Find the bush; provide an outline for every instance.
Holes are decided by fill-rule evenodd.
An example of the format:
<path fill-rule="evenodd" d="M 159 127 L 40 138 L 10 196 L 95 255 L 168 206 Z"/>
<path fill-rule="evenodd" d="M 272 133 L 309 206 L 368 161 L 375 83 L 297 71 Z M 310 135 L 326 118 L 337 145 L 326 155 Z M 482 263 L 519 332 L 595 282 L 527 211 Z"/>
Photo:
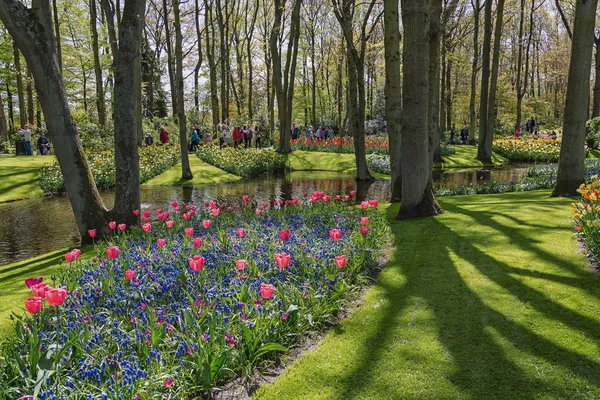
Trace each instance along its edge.
<path fill-rule="evenodd" d="M 16 318 L 14 335 L 1 345 L 0 377 L 5 384 L 0 387 L 0 397 L 14 399 L 29 395 L 40 399 L 67 398 L 124 399 L 205 399 L 227 380 L 236 377 L 247 378 L 257 367 L 268 365 L 268 360 L 329 323 L 350 296 L 357 296 L 359 288 L 369 282 L 367 275 L 390 235 L 383 216 L 367 204 L 368 209 L 346 206 L 344 201 L 326 201 L 324 194 L 314 193 L 310 198 L 278 203 L 276 207 L 259 207 L 260 215 L 246 202 L 241 211 L 232 212 L 212 202 L 202 209 L 187 205 L 177 212 L 176 203 L 144 232 L 139 228 L 129 229 L 108 242 L 98 244 L 99 256 L 88 262 L 77 261 L 65 267 L 56 282 L 47 282 L 55 287 L 64 286 L 68 293 L 62 305 L 52 307 L 40 301 L 41 311 L 30 317 Z M 111 249 L 112 259 L 106 257 L 109 245 Z M 167 242 L 161 248 L 157 239 Z M 289 228 L 289 239 L 284 236 Z"/>
<path fill-rule="evenodd" d="M 179 146 L 156 146 L 144 147 L 139 150 L 140 162 L 140 182 L 143 183 L 169 169 L 179 162 L 180 158 Z M 115 170 L 114 151 L 105 151 L 96 153 L 87 153 L 88 162 L 90 166 L 96 185 L 100 189 L 108 189 L 115 186 Z M 65 191 L 64 182 L 58 162 L 42 167 L 40 174 L 40 186 L 44 193 L 48 194 L 53 193 L 61 193 Z"/>
<path fill-rule="evenodd" d="M 227 172 L 240 176 L 250 176 L 268 172 L 285 171 L 288 167 L 287 161 L 284 156 L 271 150 L 257 150 L 253 149 L 247 150 L 240 148 L 225 147 L 221 148 L 215 144 L 211 144 L 204 146 L 200 146 L 197 151 L 197 156 L 202 160 Z"/>

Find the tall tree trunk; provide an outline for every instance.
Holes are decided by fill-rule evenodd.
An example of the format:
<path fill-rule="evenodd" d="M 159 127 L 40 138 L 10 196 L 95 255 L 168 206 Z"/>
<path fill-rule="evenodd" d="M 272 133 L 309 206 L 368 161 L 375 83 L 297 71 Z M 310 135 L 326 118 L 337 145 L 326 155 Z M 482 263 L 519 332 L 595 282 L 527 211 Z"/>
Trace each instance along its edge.
<path fill-rule="evenodd" d="M 315 28 L 313 25 L 311 28 L 310 44 L 311 46 L 311 81 L 312 91 L 311 95 L 312 113 L 311 120 L 312 118 L 312 124 L 317 124 L 316 110 L 317 104 L 316 100 L 317 84 L 317 80 L 315 62 Z"/>
<path fill-rule="evenodd" d="M 176 90 L 175 75 L 173 64 L 172 35 L 170 29 L 169 9 L 167 0 L 163 0 L 164 27 L 166 40 L 167 58 L 167 67 L 171 92 L 171 96 L 172 110 L 173 118 L 177 118 L 178 113 L 177 106 Z"/>
<path fill-rule="evenodd" d="M 175 88 L 177 103 L 179 130 L 181 154 L 182 166 L 182 180 L 189 180 L 193 178 L 189 162 L 187 140 L 187 131 L 185 110 L 184 103 L 184 90 L 183 67 L 183 54 L 182 45 L 183 39 L 181 30 L 180 15 L 179 0 L 173 1 L 175 40 L 175 59 L 176 63 L 175 80 Z"/>
<path fill-rule="evenodd" d="M 202 39 L 200 25 L 200 11 L 199 0 L 195 0 L 195 7 L 194 11 L 195 21 L 195 25 L 197 38 L 198 56 L 198 60 L 194 72 L 194 100 L 195 110 L 198 114 L 200 112 L 199 105 L 199 74 L 202 62 L 203 57 L 202 50 Z"/>
<path fill-rule="evenodd" d="M 210 95 L 211 101 L 211 112 L 214 132 L 218 132 L 219 122 L 220 124 L 219 111 L 219 103 L 217 85 L 217 69 L 214 57 L 214 42 L 211 42 L 211 38 L 214 38 L 213 20 L 212 11 L 212 2 L 209 4 L 208 0 L 204 0 L 205 8 L 206 52 L 209 68 Z"/>
<path fill-rule="evenodd" d="M 8 109 L 9 115 L 9 131 L 12 132 L 15 130 L 14 119 L 14 110 L 13 97 L 8 80 L 6 83 Z"/>
<path fill-rule="evenodd" d="M 469 144 L 474 144 L 475 138 L 475 130 L 477 123 L 477 116 L 475 106 L 476 96 L 479 55 L 479 42 L 478 44 L 479 30 L 480 0 L 476 0 L 471 2 L 473 7 L 474 19 L 473 46 L 473 58 L 471 76 L 470 101 L 469 102 Z"/>
<path fill-rule="evenodd" d="M 57 52 L 58 62 L 60 71 L 62 74 L 62 55 L 61 42 L 60 27 L 58 13 L 57 0 L 52 0 L 53 8 L 53 15 L 54 23 L 55 37 Z"/>
<path fill-rule="evenodd" d="M 21 69 L 21 64 L 19 48 L 17 46 L 16 41 L 13 41 L 13 50 L 15 70 L 16 75 L 17 87 L 17 91 L 19 107 L 19 117 L 21 128 L 23 128 L 27 121 L 25 100 L 24 93 L 22 74 Z"/>
<path fill-rule="evenodd" d="M 452 60 L 447 60 L 446 77 L 446 98 L 445 102 L 446 110 L 445 114 L 446 114 L 446 121 L 440 121 L 441 124 L 445 122 L 446 131 L 452 130 L 452 84 L 451 80 L 452 64 Z"/>
<path fill-rule="evenodd" d="M 573 29 L 573 36 L 566 99 L 562 141 L 560 153 L 556 185 L 552 193 L 552 197 L 569 196 L 575 196 L 580 185 L 584 180 L 584 149 L 586 129 L 586 123 L 589 111 L 590 89 L 589 74 L 590 74 L 594 35 L 594 27 L 598 0 L 577 0 L 575 8 L 575 19 Z"/>
<path fill-rule="evenodd" d="M 27 101 L 27 122 L 31 125 L 33 125 L 35 121 L 34 92 L 33 94 L 33 76 L 30 68 L 28 64 L 27 69 L 27 79 L 26 83 Z"/>
<path fill-rule="evenodd" d="M 600 117 L 600 33 L 597 33 L 594 38 L 595 46 L 595 79 L 593 91 L 593 99 L 592 118 Z"/>
<path fill-rule="evenodd" d="M 443 46 L 441 55 L 443 68 L 442 69 L 442 86 L 440 95 L 440 53 L 442 30 L 441 24 L 442 0 L 430 0 L 431 7 L 429 37 L 429 63 L 428 67 L 429 75 L 429 92 L 428 96 L 429 100 L 428 121 L 428 145 L 430 168 L 432 168 L 434 160 L 441 161 L 441 148 L 440 150 L 441 128 L 442 124 L 445 120 L 446 114 L 445 102 L 446 78 L 446 70 L 448 67 L 446 61 L 446 46 Z"/>
<path fill-rule="evenodd" d="M 525 88 L 523 88 L 522 81 L 523 77 L 522 70 L 524 45 L 523 43 L 525 11 L 525 0 L 521 0 L 520 11 L 518 45 L 517 73 L 516 82 L 517 110 L 516 116 L 515 131 L 519 129 L 521 125 L 522 119 L 522 100 L 525 93 Z"/>
<path fill-rule="evenodd" d="M 401 111 L 402 103 L 402 98 L 400 72 L 401 55 L 400 54 L 400 42 L 401 38 L 399 28 L 398 0 L 384 0 L 384 30 L 385 72 L 386 76 L 385 83 L 385 108 L 389 141 L 390 160 L 391 172 L 391 182 L 392 202 L 399 202 L 401 199 L 402 181 L 401 168 L 401 131 L 402 115 Z"/>
<path fill-rule="evenodd" d="M 9 133 L 6 115 L 5 110 L 4 103 L 2 99 L 2 96 L 0 96 L 0 138 L 3 140 L 9 140 Z"/>
<path fill-rule="evenodd" d="M 106 126 L 106 111 L 104 95 L 103 80 L 102 69 L 100 64 L 98 35 L 97 24 L 97 17 L 96 0 L 90 0 L 90 23 L 92 38 L 92 46 L 94 66 L 96 89 L 96 103 L 98 115 L 98 121 L 101 126 Z"/>
<path fill-rule="evenodd" d="M 442 211 L 434 197 L 431 185 L 431 171 L 428 140 L 429 102 L 429 69 L 423 67 L 430 65 L 430 41 L 429 34 L 431 9 L 428 1 L 416 0 L 402 0 L 402 18 L 404 29 L 403 63 L 404 67 L 403 84 L 402 167 L 402 200 L 399 212 L 396 219 L 400 220 L 440 214 Z"/>
<path fill-rule="evenodd" d="M 489 88 L 490 70 L 491 37 L 492 35 L 492 0 L 485 0 L 484 17 L 484 35 L 482 51 L 482 78 L 480 96 L 480 108 L 479 139 L 477 157 L 478 160 L 485 163 L 491 162 L 491 154 L 487 154 L 485 146 L 487 131 L 488 99 Z"/>
<path fill-rule="evenodd" d="M 229 37 L 225 19 L 227 18 L 228 12 L 228 2 L 225 2 L 225 16 L 223 13 L 223 7 L 221 4 L 221 0 L 216 0 L 217 23 L 218 23 L 220 42 L 220 53 L 221 81 L 220 85 L 221 97 L 221 110 L 222 118 L 224 123 L 229 117 L 229 51 L 228 47 Z"/>

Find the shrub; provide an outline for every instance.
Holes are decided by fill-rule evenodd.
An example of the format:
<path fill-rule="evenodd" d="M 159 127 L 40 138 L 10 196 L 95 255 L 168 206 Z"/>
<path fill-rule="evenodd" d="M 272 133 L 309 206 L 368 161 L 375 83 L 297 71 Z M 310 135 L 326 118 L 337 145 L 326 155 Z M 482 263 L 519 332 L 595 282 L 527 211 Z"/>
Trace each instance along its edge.
<path fill-rule="evenodd" d="M 287 160 L 284 156 L 271 150 L 245 150 L 240 148 L 224 147 L 220 149 L 218 145 L 212 144 L 199 147 L 196 154 L 202 160 L 210 164 L 228 172 L 240 176 L 250 176 L 268 172 L 272 172 L 283 171 L 288 168 Z"/>

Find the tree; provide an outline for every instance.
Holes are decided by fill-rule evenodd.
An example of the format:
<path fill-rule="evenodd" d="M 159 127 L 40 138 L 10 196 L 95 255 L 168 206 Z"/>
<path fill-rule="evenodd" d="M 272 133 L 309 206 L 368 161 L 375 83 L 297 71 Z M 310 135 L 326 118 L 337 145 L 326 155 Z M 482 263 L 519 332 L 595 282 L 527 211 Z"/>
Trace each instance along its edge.
<path fill-rule="evenodd" d="M 399 4 L 398 0 L 384 0 L 384 16 L 385 38 L 384 43 L 385 49 L 385 64 L 386 78 L 385 82 L 386 112 L 387 127 L 389 139 L 390 160 L 392 181 L 391 182 L 392 202 L 400 201 L 401 197 L 402 181 L 401 166 L 401 130 L 402 116 L 401 112 L 402 102 L 402 97 L 400 73 L 400 64 L 401 60 L 400 45 L 399 17 L 398 8 Z"/>
<path fill-rule="evenodd" d="M 491 154 L 486 154 L 485 139 L 487 132 L 488 100 L 489 89 L 490 71 L 491 35 L 492 37 L 492 0 L 485 0 L 484 15 L 484 35 L 482 51 L 482 75 L 480 95 L 480 110 L 479 139 L 477 156 L 476 158 L 482 162 L 487 163 L 491 161 Z"/>
<path fill-rule="evenodd" d="M 104 95 L 103 78 L 99 54 L 99 46 L 97 24 L 97 19 L 96 0 L 90 0 L 90 26 L 92 37 L 92 47 L 94 63 L 94 68 L 96 88 L 96 100 L 98 116 L 98 121 L 101 126 L 106 125 L 106 109 Z"/>
<path fill-rule="evenodd" d="M 429 35 L 431 10 L 429 1 L 413 0 L 402 0 L 402 18 L 404 30 L 403 62 L 404 60 L 402 111 L 403 115 L 402 138 L 402 200 L 396 220 L 401 220 L 419 217 L 439 215 L 442 211 L 434 197 L 431 185 L 431 170 L 428 137 L 430 72 L 425 66 L 429 66 L 430 48 L 430 39 Z"/>
<path fill-rule="evenodd" d="M 567 90 L 563 131 L 556 185 L 552 193 L 552 197 L 565 197 L 577 195 L 577 189 L 584 180 L 584 153 L 586 122 L 588 118 L 590 95 L 590 83 L 589 79 L 594 38 L 594 27 L 598 0 L 576 0 L 575 14 Z"/>
<path fill-rule="evenodd" d="M 474 26 L 473 35 L 473 56 L 471 74 L 470 99 L 469 102 L 469 144 L 474 144 L 475 136 L 475 130 L 477 122 L 477 117 L 475 105 L 476 99 L 477 78 L 479 66 L 479 44 L 478 40 L 479 34 L 479 20 L 481 9 L 480 0 L 471 0 L 471 4 L 473 9 Z"/>

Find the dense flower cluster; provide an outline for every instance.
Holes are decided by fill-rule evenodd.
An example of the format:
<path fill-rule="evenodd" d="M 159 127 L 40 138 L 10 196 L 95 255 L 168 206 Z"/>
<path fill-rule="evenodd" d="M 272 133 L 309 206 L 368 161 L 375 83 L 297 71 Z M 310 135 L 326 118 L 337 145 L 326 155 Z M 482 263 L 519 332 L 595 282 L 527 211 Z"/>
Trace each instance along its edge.
<path fill-rule="evenodd" d="M 522 139 L 498 139 L 493 142 L 493 151 L 500 155 L 512 160 L 525 161 L 558 161 L 560 151 L 561 141 L 557 140 L 544 140 Z"/>
<path fill-rule="evenodd" d="M 352 137 L 347 137 L 324 140 L 313 140 L 302 137 L 297 140 L 292 140 L 291 143 L 293 150 L 315 151 L 324 152 L 347 153 L 354 154 L 354 142 Z M 387 137 L 383 136 L 365 136 L 365 145 L 366 153 L 389 154 L 389 141 Z"/>
<path fill-rule="evenodd" d="M 573 217 L 577 234 L 582 240 L 591 257 L 597 262 L 600 258 L 600 180 L 598 176 L 594 176 L 589 184 L 582 184 L 578 190 L 582 197 L 576 202 L 572 204 Z"/>
<path fill-rule="evenodd" d="M 283 171 L 288 168 L 287 161 L 285 157 L 271 150 L 245 150 L 228 147 L 220 148 L 216 145 L 199 146 L 196 154 L 199 158 L 208 163 L 235 175 L 242 176 L 248 176 L 255 175 L 267 172 Z"/>
<path fill-rule="evenodd" d="M 72 262 L 59 279 L 65 295 L 57 302 L 42 307 L 40 298 L 34 298 L 27 307 L 33 316 L 16 320 L 16 334 L 1 345 L 0 394 L 4 399 L 31 396 L 37 399 L 174 399 L 199 398 L 207 395 L 228 378 L 247 375 L 273 355 L 284 350 L 307 333 L 318 329 L 331 320 L 345 298 L 366 281 L 364 274 L 376 258 L 389 233 L 376 200 L 361 203 L 361 207 L 351 207 L 353 193 L 330 196 L 316 192 L 302 198 L 255 205 L 244 199 L 241 211 L 209 201 L 202 207 L 172 203 L 170 209 L 140 212 L 139 216 L 148 221 L 145 228 L 130 228 L 116 222 L 110 224 L 116 235 L 110 242 L 99 245 L 100 255 L 91 262 Z M 40 277 L 27 283 L 37 288 L 44 284 Z"/>
<path fill-rule="evenodd" d="M 180 158 L 180 153 L 179 146 L 160 146 L 157 145 L 153 146 L 140 148 L 139 152 L 140 166 L 140 180 L 142 183 L 164 172 L 179 162 Z M 114 151 L 102 151 L 102 152 L 87 153 L 88 162 L 90 167 L 96 184 L 99 189 L 107 189 L 115 186 L 115 168 Z M 40 174 L 40 185 L 44 193 L 60 193 L 65 191 L 64 182 L 58 162 L 42 167 Z"/>

